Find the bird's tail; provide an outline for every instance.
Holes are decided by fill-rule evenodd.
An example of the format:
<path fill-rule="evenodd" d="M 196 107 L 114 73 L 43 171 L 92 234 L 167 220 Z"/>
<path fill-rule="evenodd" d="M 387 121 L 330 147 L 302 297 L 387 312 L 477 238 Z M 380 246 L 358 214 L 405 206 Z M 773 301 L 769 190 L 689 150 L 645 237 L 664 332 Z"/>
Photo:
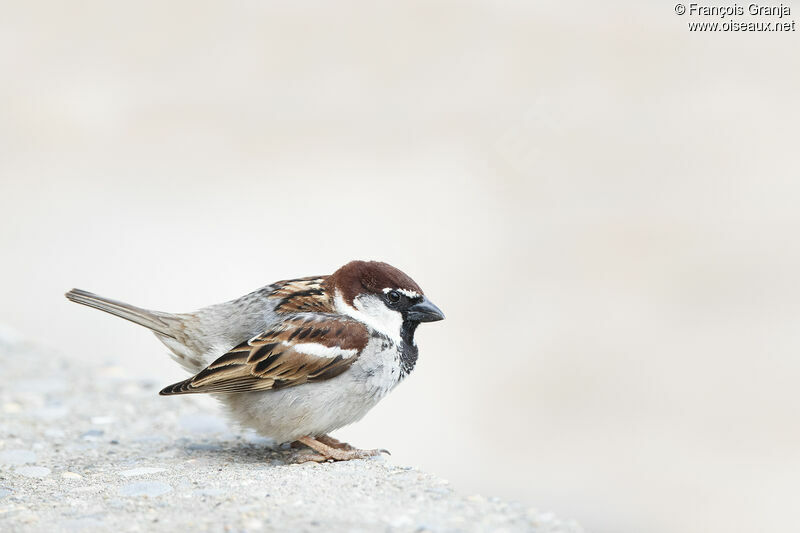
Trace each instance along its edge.
<path fill-rule="evenodd" d="M 104 297 L 79 289 L 72 289 L 64 295 L 71 301 L 101 310 L 143 326 L 161 335 L 171 338 L 176 338 L 167 319 L 169 315 L 165 313 L 160 313 L 144 309 L 122 302 Z"/>

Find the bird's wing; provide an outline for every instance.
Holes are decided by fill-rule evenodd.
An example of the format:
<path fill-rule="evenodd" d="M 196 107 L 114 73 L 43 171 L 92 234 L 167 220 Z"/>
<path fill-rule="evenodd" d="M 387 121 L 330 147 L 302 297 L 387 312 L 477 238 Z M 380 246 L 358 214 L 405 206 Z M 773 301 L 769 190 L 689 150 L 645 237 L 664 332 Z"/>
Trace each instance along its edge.
<path fill-rule="evenodd" d="M 299 314 L 273 325 L 265 332 L 237 346 L 217 359 L 193 377 L 167 387 L 161 391 L 161 395 L 196 393 L 234 393 L 272 390 L 332 378 L 347 370 L 358 357 L 369 341 L 369 333 L 363 323 L 347 318 L 328 314 Z"/>
<path fill-rule="evenodd" d="M 269 299 L 277 300 L 274 312 L 280 315 L 308 312 L 327 313 L 335 312 L 331 291 L 327 290 L 328 276 L 313 276 L 309 277 L 280 281 L 270 285 Z"/>

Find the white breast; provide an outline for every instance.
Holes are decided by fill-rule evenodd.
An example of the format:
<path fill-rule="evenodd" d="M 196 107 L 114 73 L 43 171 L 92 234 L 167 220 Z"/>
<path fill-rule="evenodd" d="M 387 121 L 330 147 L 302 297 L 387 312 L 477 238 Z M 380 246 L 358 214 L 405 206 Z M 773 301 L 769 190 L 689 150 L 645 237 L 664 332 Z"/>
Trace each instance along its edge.
<path fill-rule="evenodd" d="M 400 352 L 396 344 L 382 336 L 373 336 L 362 353 L 349 369 L 332 379 L 271 391 L 222 395 L 217 395 L 229 410 L 232 417 L 244 426 L 251 427 L 278 443 L 293 441 L 302 436 L 326 434 L 360 419 L 381 399 L 398 384 L 401 377 L 400 366 Z"/>

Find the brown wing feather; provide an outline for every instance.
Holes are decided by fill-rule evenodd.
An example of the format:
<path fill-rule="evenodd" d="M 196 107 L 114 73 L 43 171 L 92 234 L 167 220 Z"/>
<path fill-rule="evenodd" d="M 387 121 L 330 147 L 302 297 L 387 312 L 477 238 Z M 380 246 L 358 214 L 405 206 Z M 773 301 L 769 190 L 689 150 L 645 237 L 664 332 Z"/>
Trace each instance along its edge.
<path fill-rule="evenodd" d="M 308 312 L 331 313 L 335 311 L 330 291 L 326 290 L 328 276 L 316 276 L 283 281 L 273 284 L 274 289 L 269 298 L 279 300 L 274 310 L 278 313 L 297 313 Z"/>
<path fill-rule="evenodd" d="M 301 316 L 288 319 L 264 333 L 234 348 L 214 361 L 206 368 L 191 378 L 169 386 L 162 390 L 160 394 L 165 395 L 193 393 L 230 393 L 272 390 L 335 377 L 345 371 L 358 357 L 368 342 L 369 336 L 366 327 L 359 322 L 349 319 L 327 315 Z M 325 349 L 325 355 L 312 354 Z"/>

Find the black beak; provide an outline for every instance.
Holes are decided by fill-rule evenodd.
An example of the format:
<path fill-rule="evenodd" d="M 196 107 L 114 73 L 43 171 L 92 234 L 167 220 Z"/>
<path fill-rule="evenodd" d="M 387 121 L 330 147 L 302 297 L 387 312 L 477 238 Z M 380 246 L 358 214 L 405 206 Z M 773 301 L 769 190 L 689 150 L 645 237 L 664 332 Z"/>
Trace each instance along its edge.
<path fill-rule="evenodd" d="M 445 317 L 442 311 L 425 297 L 423 296 L 421 301 L 413 305 L 407 310 L 406 314 L 407 320 L 418 322 L 430 322 L 443 320 Z"/>

